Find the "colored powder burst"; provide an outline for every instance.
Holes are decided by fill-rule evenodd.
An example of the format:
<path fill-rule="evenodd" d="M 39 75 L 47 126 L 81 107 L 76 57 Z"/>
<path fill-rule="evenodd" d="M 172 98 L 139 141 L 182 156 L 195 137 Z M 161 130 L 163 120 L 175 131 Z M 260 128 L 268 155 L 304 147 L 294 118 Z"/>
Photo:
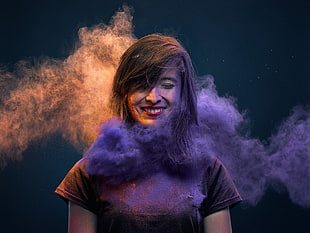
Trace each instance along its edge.
<path fill-rule="evenodd" d="M 95 140 L 99 123 L 111 117 L 107 106 L 111 88 L 112 79 L 120 56 L 136 39 L 133 33 L 132 18 L 130 8 L 124 7 L 123 11 L 116 13 L 109 25 L 102 24 L 89 28 L 80 28 L 79 33 L 79 46 L 67 59 L 63 60 L 48 58 L 40 59 L 34 62 L 26 61 L 21 61 L 15 66 L 14 71 L 0 70 L 0 164 L 3 168 L 10 161 L 21 160 L 23 151 L 33 142 L 51 134 L 58 133 L 80 150 L 85 150 Z M 193 147 L 196 157 L 206 152 L 211 156 L 215 156 L 222 160 L 232 175 L 241 194 L 252 205 L 257 204 L 263 195 L 270 182 L 281 182 L 287 189 L 293 202 L 304 207 L 310 207 L 309 193 L 310 167 L 310 107 L 297 107 L 293 109 L 291 114 L 278 129 L 277 133 L 272 136 L 267 144 L 263 144 L 260 140 L 246 136 L 239 132 L 239 126 L 246 121 L 244 115 L 238 111 L 235 101 L 231 98 L 218 96 L 212 77 L 208 76 L 205 80 L 199 93 L 199 118 L 200 126 L 196 133 Z"/>
<path fill-rule="evenodd" d="M 130 9 L 125 7 L 123 11 L 118 13 L 113 17 L 109 26 L 101 24 L 90 28 L 80 28 L 79 33 L 79 46 L 66 60 L 60 60 L 45 58 L 34 62 L 22 61 L 17 64 L 13 72 L 2 70 L 0 80 L 1 90 L 7 90 L 1 92 L 0 121 L 0 163 L 3 168 L 9 160 L 22 160 L 22 153 L 30 143 L 50 134 L 59 133 L 78 148 L 83 150 L 93 142 L 96 135 L 99 122 L 110 117 L 107 104 L 111 88 L 112 79 L 120 57 L 124 50 L 132 44 L 135 38 L 132 32 L 132 27 Z"/>

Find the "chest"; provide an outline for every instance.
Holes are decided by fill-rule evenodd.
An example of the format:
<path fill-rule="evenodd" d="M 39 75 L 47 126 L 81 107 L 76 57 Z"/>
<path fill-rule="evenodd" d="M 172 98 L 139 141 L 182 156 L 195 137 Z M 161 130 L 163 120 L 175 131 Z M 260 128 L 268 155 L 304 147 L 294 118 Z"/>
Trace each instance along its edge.
<path fill-rule="evenodd" d="M 161 215 L 179 214 L 191 212 L 194 208 L 198 208 L 204 197 L 204 196 L 201 192 L 200 181 L 195 179 L 185 180 L 178 177 L 173 177 L 162 173 L 158 173 L 148 178 L 139 180 L 138 181 L 125 183 L 118 185 L 109 185 L 103 182 L 99 187 L 100 201 L 109 202 L 115 211 L 131 214 L 140 215 L 148 215 L 152 216 Z"/>

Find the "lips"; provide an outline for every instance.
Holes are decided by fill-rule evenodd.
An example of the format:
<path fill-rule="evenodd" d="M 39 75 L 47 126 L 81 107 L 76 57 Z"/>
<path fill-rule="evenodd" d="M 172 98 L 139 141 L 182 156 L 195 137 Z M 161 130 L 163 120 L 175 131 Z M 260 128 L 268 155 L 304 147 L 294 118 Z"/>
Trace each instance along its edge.
<path fill-rule="evenodd" d="M 149 116 L 152 117 L 156 117 L 160 115 L 164 112 L 165 108 L 166 107 L 155 107 L 149 106 L 147 107 L 141 107 L 141 108 L 143 111 L 144 112 Z"/>

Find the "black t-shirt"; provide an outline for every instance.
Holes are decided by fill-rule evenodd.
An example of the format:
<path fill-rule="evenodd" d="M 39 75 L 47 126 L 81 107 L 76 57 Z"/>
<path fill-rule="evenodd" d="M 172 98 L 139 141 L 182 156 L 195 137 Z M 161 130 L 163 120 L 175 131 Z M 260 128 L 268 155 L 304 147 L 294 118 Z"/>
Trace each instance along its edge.
<path fill-rule="evenodd" d="M 202 219 L 212 213 L 236 204 L 242 200 L 227 171 L 221 162 L 216 159 L 210 160 L 202 171 L 197 171 L 190 177 L 186 178 L 164 172 L 157 172 L 151 176 L 136 180 L 115 185 L 109 184 L 106 177 L 98 175 L 90 175 L 85 172 L 85 167 L 87 163 L 87 158 L 84 158 L 75 164 L 58 187 L 55 192 L 63 198 L 72 202 L 96 214 L 98 218 L 98 233 L 105 233 L 192 233 L 203 232 Z"/>

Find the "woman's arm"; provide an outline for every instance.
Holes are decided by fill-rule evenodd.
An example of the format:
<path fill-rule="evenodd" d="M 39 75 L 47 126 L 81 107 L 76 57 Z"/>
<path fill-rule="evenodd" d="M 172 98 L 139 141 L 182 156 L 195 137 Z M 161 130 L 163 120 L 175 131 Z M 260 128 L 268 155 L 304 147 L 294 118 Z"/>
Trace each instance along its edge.
<path fill-rule="evenodd" d="M 230 216 L 229 208 L 227 208 L 222 210 L 221 210 L 212 214 L 211 214 L 204 218 L 204 229 L 205 233 L 232 233 L 232 230 Z"/>
<path fill-rule="evenodd" d="M 97 233 L 97 216 L 93 213 L 80 206 L 75 204 L 71 202 L 69 202 L 69 213 L 68 228 L 68 232 L 71 233 Z"/>

